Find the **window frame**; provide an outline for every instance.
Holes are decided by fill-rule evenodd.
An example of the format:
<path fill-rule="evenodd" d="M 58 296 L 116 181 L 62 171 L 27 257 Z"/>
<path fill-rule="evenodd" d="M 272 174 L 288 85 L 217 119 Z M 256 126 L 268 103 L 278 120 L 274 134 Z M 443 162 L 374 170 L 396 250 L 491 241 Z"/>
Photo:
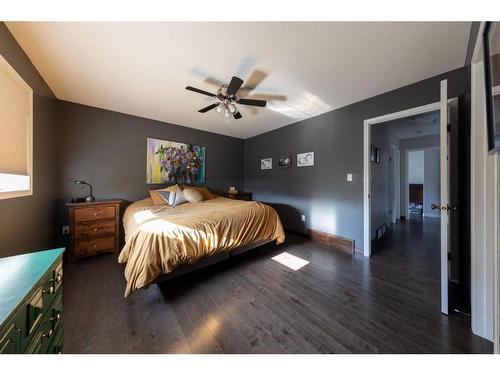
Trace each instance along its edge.
<path fill-rule="evenodd" d="M 28 106 L 26 116 L 26 130 L 27 138 L 26 142 L 27 150 L 27 175 L 29 178 L 29 189 L 14 191 L 0 191 L 0 200 L 28 196 L 33 196 L 33 90 L 1 54 L 0 55 L 0 70 L 6 74 L 12 81 L 26 93 L 27 97 L 27 104 Z"/>

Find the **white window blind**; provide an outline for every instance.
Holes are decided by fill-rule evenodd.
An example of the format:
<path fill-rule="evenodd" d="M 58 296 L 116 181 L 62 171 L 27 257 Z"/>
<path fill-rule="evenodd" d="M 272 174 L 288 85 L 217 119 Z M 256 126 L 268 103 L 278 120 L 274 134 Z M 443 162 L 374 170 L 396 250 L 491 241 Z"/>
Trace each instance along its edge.
<path fill-rule="evenodd" d="M 31 183 L 32 177 L 32 90 L 2 56 L 0 56 L 0 199 L 31 194 L 32 187 Z"/>

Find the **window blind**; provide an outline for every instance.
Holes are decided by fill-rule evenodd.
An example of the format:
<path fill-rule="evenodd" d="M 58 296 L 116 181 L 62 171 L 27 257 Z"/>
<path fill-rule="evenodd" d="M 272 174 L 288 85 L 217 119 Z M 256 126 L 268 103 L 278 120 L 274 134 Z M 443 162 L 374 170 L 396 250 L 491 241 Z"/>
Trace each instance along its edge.
<path fill-rule="evenodd" d="M 29 103 L 28 96 L 25 88 L 21 87 L 11 76 L 9 73 L 0 69 L 0 173 L 20 175 L 28 175 L 28 125 Z"/>

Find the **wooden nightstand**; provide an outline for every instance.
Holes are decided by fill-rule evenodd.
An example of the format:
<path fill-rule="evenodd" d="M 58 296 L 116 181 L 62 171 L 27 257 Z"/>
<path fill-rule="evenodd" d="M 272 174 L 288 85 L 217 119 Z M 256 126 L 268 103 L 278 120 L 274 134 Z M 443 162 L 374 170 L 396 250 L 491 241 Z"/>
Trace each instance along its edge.
<path fill-rule="evenodd" d="M 67 203 L 66 205 L 69 209 L 70 244 L 68 253 L 70 262 L 73 262 L 81 258 L 98 254 L 118 251 L 119 247 L 120 229 L 119 225 L 120 219 L 120 208 L 121 200 L 103 200 L 87 203 Z"/>
<path fill-rule="evenodd" d="M 231 199 L 235 199 L 239 200 L 250 201 L 252 200 L 252 193 L 250 192 L 242 192 L 234 193 L 224 192 L 223 196 Z"/>

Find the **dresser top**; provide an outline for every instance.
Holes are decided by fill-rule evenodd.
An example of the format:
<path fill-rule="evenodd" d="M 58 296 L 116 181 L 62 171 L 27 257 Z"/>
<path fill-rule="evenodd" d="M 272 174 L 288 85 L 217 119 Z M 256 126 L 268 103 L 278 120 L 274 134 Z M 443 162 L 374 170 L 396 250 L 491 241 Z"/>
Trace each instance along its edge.
<path fill-rule="evenodd" d="M 71 207 L 82 207 L 99 205 L 112 204 L 120 204 L 124 202 L 123 200 L 119 199 L 110 199 L 108 200 L 98 200 L 91 202 L 68 202 L 67 201 L 66 206 Z"/>
<path fill-rule="evenodd" d="M 36 252 L 3 258 L 0 258 L 0 327 L 4 324 L 7 319 L 16 309 L 33 287 L 54 263 L 64 251 L 63 247 L 58 249 Z"/>

